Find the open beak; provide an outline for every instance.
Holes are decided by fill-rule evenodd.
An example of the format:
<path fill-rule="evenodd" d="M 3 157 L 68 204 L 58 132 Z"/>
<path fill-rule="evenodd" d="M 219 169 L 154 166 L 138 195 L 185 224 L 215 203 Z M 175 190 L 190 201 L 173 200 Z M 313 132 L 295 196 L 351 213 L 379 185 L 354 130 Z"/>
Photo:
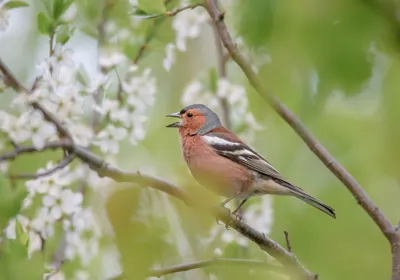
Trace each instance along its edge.
<path fill-rule="evenodd" d="M 182 126 L 182 122 L 176 122 L 174 123 L 173 123 L 165 127 L 180 127 Z M 181 116 L 179 112 L 175 112 L 177 113 L 173 113 L 166 116 L 167 117 L 171 117 L 180 118 L 181 120 Z"/>

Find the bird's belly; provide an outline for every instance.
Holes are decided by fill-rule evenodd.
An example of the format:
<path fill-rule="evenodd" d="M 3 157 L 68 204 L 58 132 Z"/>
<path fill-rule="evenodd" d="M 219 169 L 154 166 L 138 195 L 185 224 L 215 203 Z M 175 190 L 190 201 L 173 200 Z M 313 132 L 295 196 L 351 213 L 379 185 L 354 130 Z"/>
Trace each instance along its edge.
<path fill-rule="evenodd" d="M 209 164 L 201 164 L 201 166 L 196 166 L 196 164 L 193 164 L 190 169 L 193 176 L 199 184 L 220 195 L 227 197 L 231 197 L 239 194 L 244 192 L 250 187 L 252 178 L 249 176 L 249 172 L 245 169 L 241 169 L 243 168 L 239 165 L 237 167 L 235 162 L 229 162 L 229 164 L 219 165 Z"/>

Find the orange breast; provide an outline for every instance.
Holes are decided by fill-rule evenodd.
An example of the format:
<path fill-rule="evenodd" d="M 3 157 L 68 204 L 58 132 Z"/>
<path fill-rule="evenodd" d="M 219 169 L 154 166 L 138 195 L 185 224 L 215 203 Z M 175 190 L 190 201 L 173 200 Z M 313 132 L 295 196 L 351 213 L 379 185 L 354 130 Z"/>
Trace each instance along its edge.
<path fill-rule="evenodd" d="M 198 183 L 218 194 L 228 197 L 238 194 L 240 192 L 246 191 L 251 185 L 254 177 L 253 173 L 243 166 L 219 155 L 215 153 L 213 149 L 200 138 L 202 136 L 192 136 L 190 137 L 185 137 L 182 142 L 183 155 L 190 169 L 192 174 Z"/>

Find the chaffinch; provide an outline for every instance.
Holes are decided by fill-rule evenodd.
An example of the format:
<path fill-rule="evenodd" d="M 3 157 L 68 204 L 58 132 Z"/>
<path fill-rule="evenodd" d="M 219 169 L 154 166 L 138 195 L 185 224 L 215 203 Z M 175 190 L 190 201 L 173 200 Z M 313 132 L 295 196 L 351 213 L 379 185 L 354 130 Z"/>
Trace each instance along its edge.
<path fill-rule="evenodd" d="M 302 189 L 294 185 L 281 176 L 277 170 L 266 160 L 260 155 L 240 140 L 234 133 L 223 127 L 217 114 L 205 105 L 199 104 L 194 104 L 184 108 L 179 112 L 167 115 L 167 117 L 175 117 L 183 120 L 166 126 L 178 128 L 184 157 L 192 174 L 198 183 L 223 196 L 228 198 L 221 203 L 222 207 L 234 198 L 241 199 L 240 205 L 232 213 L 236 213 L 239 209 L 250 197 L 268 194 L 277 195 L 287 195 L 296 197 L 315 207 L 334 218 L 336 218 L 334 209 L 308 194 Z"/>

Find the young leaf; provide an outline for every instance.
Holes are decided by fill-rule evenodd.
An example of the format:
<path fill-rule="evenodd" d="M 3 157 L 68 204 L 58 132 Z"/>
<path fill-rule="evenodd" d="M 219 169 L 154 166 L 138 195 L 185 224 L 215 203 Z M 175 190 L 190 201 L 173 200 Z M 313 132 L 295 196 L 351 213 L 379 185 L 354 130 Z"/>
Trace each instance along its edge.
<path fill-rule="evenodd" d="M 38 28 L 40 33 L 44 35 L 46 35 L 50 34 L 53 28 L 53 24 L 52 19 L 51 19 L 42 12 L 41 11 L 38 15 L 37 20 Z"/>
<path fill-rule="evenodd" d="M 156 14 L 165 13 L 166 11 L 165 5 L 163 0 L 138 0 L 138 1 L 140 8 L 141 9 L 149 15 L 152 14 Z"/>
<path fill-rule="evenodd" d="M 55 0 L 54 3 L 53 18 L 56 20 L 58 20 L 71 5 L 73 2 L 73 0 Z"/>
<path fill-rule="evenodd" d="M 8 181 L 4 177 L 0 175 L 0 230 L 4 229 L 4 228 L 8 223 L 10 219 L 16 216 L 19 212 L 23 201 L 27 194 L 26 189 L 20 190 L 16 190 L 12 189 Z"/>
<path fill-rule="evenodd" d="M 27 247 L 28 247 L 29 243 L 29 238 L 28 234 L 24 231 L 22 226 L 20 222 L 17 220 L 16 219 L 16 224 L 15 228 L 16 234 L 16 239 L 23 245 Z"/>
<path fill-rule="evenodd" d="M 4 8 L 9 9 L 13 9 L 15 8 L 26 7 L 30 5 L 22 1 L 10 1 L 4 4 Z"/>
<path fill-rule="evenodd" d="M 69 40 L 71 36 L 72 32 L 73 34 L 73 29 L 70 30 L 68 25 L 67 24 L 63 24 L 59 29 L 57 32 L 57 34 L 56 41 L 62 45 L 66 44 Z"/>

